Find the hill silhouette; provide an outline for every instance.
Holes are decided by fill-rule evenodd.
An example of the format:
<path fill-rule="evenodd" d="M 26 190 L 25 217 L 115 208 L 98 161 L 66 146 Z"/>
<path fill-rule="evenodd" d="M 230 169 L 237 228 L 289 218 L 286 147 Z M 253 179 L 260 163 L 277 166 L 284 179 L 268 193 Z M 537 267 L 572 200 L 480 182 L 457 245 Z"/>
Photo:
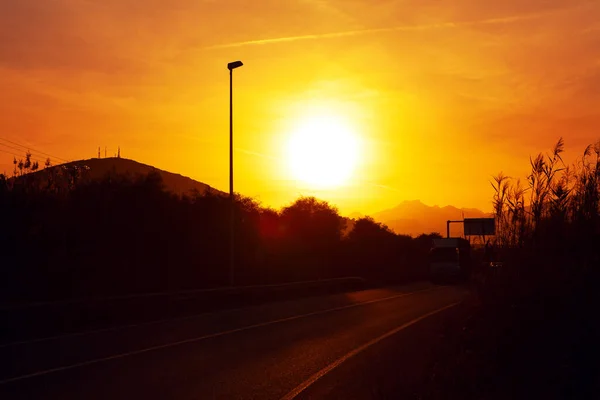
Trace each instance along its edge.
<path fill-rule="evenodd" d="M 178 195 L 188 195 L 196 191 L 200 194 L 210 194 L 225 195 L 225 193 L 206 184 L 180 174 L 169 172 L 134 160 L 116 157 L 96 158 L 75 161 L 50 167 L 46 170 L 76 167 L 80 169 L 84 178 L 91 180 L 99 180 L 109 175 L 134 177 L 147 175 L 152 172 L 159 174 L 165 190 Z M 486 217 L 490 215 L 474 208 L 458 208 L 450 205 L 443 207 L 426 205 L 419 200 L 413 200 L 403 202 L 392 208 L 375 213 L 371 215 L 376 221 L 386 224 L 393 231 L 398 234 L 417 236 L 421 234 L 435 232 L 444 234 L 446 230 L 446 221 L 450 219 L 475 218 Z M 346 217 L 345 235 L 353 228 L 354 221 L 364 217 L 362 213 L 355 212 Z M 462 227 L 457 224 L 451 226 L 453 235 L 462 235 Z M 32 174 L 42 174 L 44 170 L 40 170 Z"/>
<path fill-rule="evenodd" d="M 429 206 L 418 200 L 405 201 L 390 209 L 384 210 L 373 214 L 372 217 L 376 220 L 385 224 L 391 229 L 398 234 L 403 234 L 415 236 L 424 233 L 429 233 L 434 232 L 446 234 L 446 220 L 459 220 L 463 218 L 474 218 L 489 217 L 490 215 L 480 210 L 472 208 L 458 208 L 450 205 L 442 207 L 436 206 Z M 451 224 L 451 233 L 454 235 L 463 235 L 462 226 L 459 224 Z"/>
<path fill-rule="evenodd" d="M 176 173 L 166 171 L 129 159 L 114 157 L 109 158 L 95 158 L 75 161 L 51 167 L 49 168 L 59 168 L 76 166 L 85 170 L 85 177 L 92 180 L 96 180 L 101 179 L 110 174 L 119 175 L 128 175 L 133 177 L 141 175 L 147 175 L 152 172 L 160 174 L 165 190 L 178 195 L 188 195 L 195 191 L 201 194 L 205 194 L 209 192 L 213 194 L 226 194 L 206 184 Z"/>

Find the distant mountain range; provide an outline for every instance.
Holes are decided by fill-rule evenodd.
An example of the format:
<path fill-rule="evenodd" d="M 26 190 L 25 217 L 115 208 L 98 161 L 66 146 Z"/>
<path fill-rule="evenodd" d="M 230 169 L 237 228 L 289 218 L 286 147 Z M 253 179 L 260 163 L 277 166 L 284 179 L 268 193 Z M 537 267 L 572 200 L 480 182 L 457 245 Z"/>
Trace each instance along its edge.
<path fill-rule="evenodd" d="M 452 206 L 439 207 L 439 206 L 429 206 L 416 199 L 412 201 L 404 201 L 395 207 L 375 213 L 371 215 L 376 221 L 386 224 L 390 228 L 397 233 L 415 236 L 424 233 L 430 233 L 435 232 L 445 235 L 446 231 L 446 220 L 462 220 L 463 218 L 476 218 L 489 217 L 489 214 L 477 209 L 471 208 L 459 208 Z M 454 235 L 462 235 L 462 224 L 451 224 L 451 233 Z M 362 215 L 355 213 L 348 216 L 351 218 L 356 218 Z"/>
<path fill-rule="evenodd" d="M 453 206 L 447 206 L 443 207 L 426 205 L 417 199 L 413 201 L 405 201 L 393 208 L 373 214 L 374 219 L 384 223 L 397 233 L 412 235 L 417 235 L 423 233 L 437 232 L 444 235 L 446 231 L 447 220 L 460 220 L 464 218 L 480 218 L 490 216 L 479 209 L 465 208 L 460 209 Z M 463 235 L 462 224 L 451 224 L 451 233 L 454 235 Z"/>

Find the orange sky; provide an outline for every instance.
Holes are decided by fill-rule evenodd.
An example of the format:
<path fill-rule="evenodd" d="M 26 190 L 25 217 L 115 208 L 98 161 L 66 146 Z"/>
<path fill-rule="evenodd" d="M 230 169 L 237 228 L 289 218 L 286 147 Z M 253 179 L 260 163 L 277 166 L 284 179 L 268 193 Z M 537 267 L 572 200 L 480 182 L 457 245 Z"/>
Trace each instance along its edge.
<path fill-rule="evenodd" d="M 227 191 L 228 167 L 228 61 L 242 59 L 245 65 L 235 73 L 236 190 L 277 208 L 302 194 L 312 194 L 334 202 L 343 213 L 378 211 L 409 199 L 419 199 L 426 203 L 490 209 L 490 176 L 501 170 L 510 175 L 524 176 L 529 155 L 549 148 L 563 134 L 570 158 L 600 137 L 600 6 L 598 1 L 568 0 L 439 1 L 427 0 L 291 0 L 287 1 L 207 0 L 10 0 L 0 2 L 0 136 L 65 159 L 95 158 L 98 146 L 107 146 L 112 155 L 120 145 L 123 156 L 194 178 Z M 332 190 L 316 190 L 291 178 L 283 166 L 286 140 L 297 123 L 317 111 L 343 115 L 361 138 L 361 161 L 348 185 Z M 1 152 L 0 170 L 12 171 L 12 155 Z"/>

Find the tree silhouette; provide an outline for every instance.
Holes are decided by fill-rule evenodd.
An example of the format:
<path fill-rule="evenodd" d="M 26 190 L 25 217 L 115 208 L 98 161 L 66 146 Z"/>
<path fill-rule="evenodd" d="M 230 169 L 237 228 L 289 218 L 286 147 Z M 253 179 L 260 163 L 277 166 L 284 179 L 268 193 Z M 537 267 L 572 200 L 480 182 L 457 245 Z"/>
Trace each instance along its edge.
<path fill-rule="evenodd" d="M 330 206 L 326 201 L 321 201 L 313 197 L 301 197 L 291 205 L 283 209 L 281 213 L 282 222 L 287 235 L 302 244 L 314 249 L 338 242 L 341 238 L 341 233 L 345 223 L 338 213 L 337 208 Z"/>
<path fill-rule="evenodd" d="M 25 160 L 24 163 L 24 168 L 25 172 L 29 172 L 30 169 L 32 165 L 31 158 L 32 154 L 28 151 L 26 154 Z"/>
<path fill-rule="evenodd" d="M 328 268 L 332 264 L 341 239 L 342 231 L 345 223 L 338 213 L 337 208 L 330 206 L 326 201 L 321 201 L 313 197 L 302 197 L 281 211 L 281 222 L 285 240 L 285 244 L 293 256 L 294 262 L 293 267 L 298 273 L 298 277 L 305 279 L 318 279 L 330 275 Z"/>
<path fill-rule="evenodd" d="M 101 179 L 89 180 L 85 164 L 69 164 L 53 167 L 47 159 L 44 171 L 26 174 L 25 158 L 17 165 L 22 173 L 9 181 L 0 179 L 0 204 L 5 211 L 0 247 L 4 260 L 0 267 L 0 298 L 36 300 L 203 288 L 227 285 L 229 262 L 229 198 L 216 192 L 194 193 L 179 197 L 167 191 L 158 173 L 134 176 L 111 172 Z M 358 220 L 344 237 L 346 220 L 327 202 L 311 197 L 303 197 L 279 211 L 263 207 L 252 198 L 235 195 L 235 238 L 236 282 L 241 285 L 285 282 L 349 276 L 361 276 L 383 284 L 415 278 L 427 259 L 419 240 L 396 235 L 386 227 L 368 218 Z M 40 167 L 33 161 L 26 171 L 33 172 Z"/>

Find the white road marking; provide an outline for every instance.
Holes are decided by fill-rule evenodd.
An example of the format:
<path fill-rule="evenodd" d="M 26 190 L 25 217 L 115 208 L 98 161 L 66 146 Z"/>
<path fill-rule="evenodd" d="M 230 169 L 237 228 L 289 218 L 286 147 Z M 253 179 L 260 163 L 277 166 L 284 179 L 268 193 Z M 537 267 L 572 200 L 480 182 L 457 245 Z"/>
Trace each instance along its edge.
<path fill-rule="evenodd" d="M 308 313 L 260 323 L 215 333 L 193 338 L 172 342 L 133 351 L 121 353 L 106 357 L 94 359 L 65 366 L 48 369 L 6 379 L 0 381 L 0 385 L 58 372 L 74 369 L 113 360 L 149 352 L 204 340 L 262 327 L 295 320 L 312 316 L 326 314 L 328 313 L 385 301 L 439 289 L 434 287 L 431 288 L 395 295 L 363 302 Z"/>
<path fill-rule="evenodd" d="M 371 346 L 389 337 L 414 324 L 433 315 L 460 304 L 460 302 L 456 302 L 423 315 L 408 322 L 382 335 L 351 351 L 340 358 L 319 371 L 284 396 L 281 400 L 292 400 L 317 381 L 331 371 L 350 358 L 357 355 Z"/>

